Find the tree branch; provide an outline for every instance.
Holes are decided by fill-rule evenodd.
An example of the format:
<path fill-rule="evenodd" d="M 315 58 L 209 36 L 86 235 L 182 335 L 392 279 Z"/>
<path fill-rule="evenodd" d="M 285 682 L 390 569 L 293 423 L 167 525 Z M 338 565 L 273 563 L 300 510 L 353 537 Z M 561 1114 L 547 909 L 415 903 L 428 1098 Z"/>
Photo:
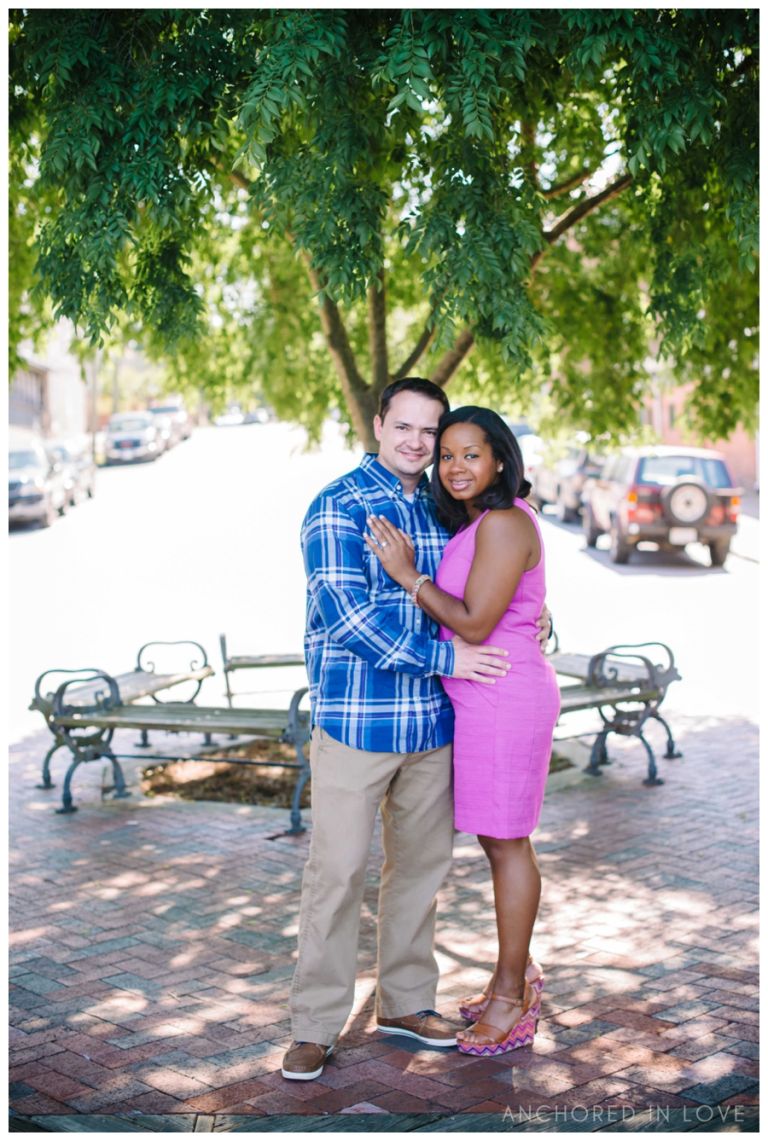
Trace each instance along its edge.
<path fill-rule="evenodd" d="M 554 244 L 561 235 L 583 218 L 600 207 L 604 203 L 617 196 L 631 184 L 633 180 L 631 175 L 627 174 L 618 179 L 598 194 L 579 203 L 559 219 L 551 229 L 542 235 L 548 246 Z M 546 252 L 545 248 L 536 252 L 530 261 L 532 271 Z"/>
<path fill-rule="evenodd" d="M 384 272 L 382 268 L 376 282 L 372 283 L 368 290 L 368 316 L 369 344 L 372 372 L 372 385 L 375 393 L 380 393 L 389 382 L 386 328 L 386 297 Z"/>
<path fill-rule="evenodd" d="M 547 189 L 543 189 L 540 191 L 545 199 L 549 199 L 554 198 L 575 188 L 587 180 L 594 173 L 590 170 L 583 170 L 583 171 Z"/>
<path fill-rule="evenodd" d="M 253 188 L 251 182 L 243 176 L 240 172 L 228 167 L 218 159 L 214 159 L 212 162 L 213 169 L 227 177 L 240 189 L 246 190 L 250 193 Z"/>
<path fill-rule="evenodd" d="M 444 354 L 433 371 L 430 379 L 440 387 L 445 387 L 453 374 L 468 354 L 474 343 L 474 337 L 470 329 L 465 329 L 458 336 L 453 347 Z"/>
<path fill-rule="evenodd" d="M 398 380 L 408 376 L 415 365 L 429 346 L 435 334 L 435 329 L 428 322 L 421 334 L 412 352 L 394 374 L 393 379 Z"/>
<path fill-rule="evenodd" d="M 374 450 L 371 423 L 376 410 L 373 390 L 364 381 L 358 369 L 340 312 L 336 304 L 324 291 L 322 282 L 306 250 L 300 250 L 301 256 L 305 264 L 313 289 L 320 299 L 319 311 L 322 330 L 349 409 L 354 429 L 359 438 L 369 450 Z"/>

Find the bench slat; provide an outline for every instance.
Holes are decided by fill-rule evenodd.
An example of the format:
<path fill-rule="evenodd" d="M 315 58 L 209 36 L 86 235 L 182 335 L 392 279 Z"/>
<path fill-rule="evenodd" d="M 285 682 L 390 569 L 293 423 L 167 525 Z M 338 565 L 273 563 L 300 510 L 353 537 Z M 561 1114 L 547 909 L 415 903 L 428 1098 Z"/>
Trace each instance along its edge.
<path fill-rule="evenodd" d="M 291 654 L 284 655 L 237 655 L 226 658 L 225 669 L 229 671 L 241 669 L 286 666 L 304 666 L 305 662 L 303 655 Z"/>
<path fill-rule="evenodd" d="M 589 674 L 589 665 L 592 660 L 591 655 L 566 653 L 558 651 L 547 656 L 556 672 L 561 675 L 587 681 Z M 609 668 L 617 671 L 615 680 L 622 683 L 627 682 L 647 680 L 648 671 L 641 663 L 622 662 L 616 659 L 610 658 L 603 665 L 604 669 Z"/>
<path fill-rule="evenodd" d="M 567 686 L 560 689 L 561 706 L 561 714 L 582 709 L 594 708 L 600 705 L 610 705 L 620 702 L 643 702 L 659 698 L 660 690 L 652 686 L 622 687 L 606 687 L 598 689 L 588 686 Z"/>
<path fill-rule="evenodd" d="M 92 711 L 82 714 L 75 711 L 56 717 L 56 724 L 70 728 L 134 728 L 138 729 L 220 733 L 279 737 L 289 726 L 288 710 L 265 710 L 231 709 L 224 707 L 203 707 L 182 703 L 165 703 L 161 705 L 119 707 L 110 711 Z"/>

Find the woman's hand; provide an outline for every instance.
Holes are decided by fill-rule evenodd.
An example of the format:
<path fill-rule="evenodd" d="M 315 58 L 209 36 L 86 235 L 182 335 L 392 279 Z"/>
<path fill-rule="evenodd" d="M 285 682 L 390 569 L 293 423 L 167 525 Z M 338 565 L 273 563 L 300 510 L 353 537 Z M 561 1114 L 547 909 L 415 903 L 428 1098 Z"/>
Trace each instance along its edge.
<path fill-rule="evenodd" d="M 418 576 L 415 567 L 415 549 L 412 541 L 407 534 L 382 517 L 370 516 L 367 521 L 371 535 L 364 534 L 364 539 L 369 548 L 374 552 L 384 568 L 393 579 L 406 589 L 410 589 Z"/>

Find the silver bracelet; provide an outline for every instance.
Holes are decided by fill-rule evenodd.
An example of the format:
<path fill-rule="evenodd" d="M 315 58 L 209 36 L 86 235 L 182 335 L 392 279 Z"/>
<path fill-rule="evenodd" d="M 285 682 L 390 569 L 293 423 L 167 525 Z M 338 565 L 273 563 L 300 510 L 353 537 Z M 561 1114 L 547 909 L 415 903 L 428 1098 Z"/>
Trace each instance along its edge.
<path fill-rule="evenodd" d="M 413 604 L 418 606 L 418 595 L 421 588 L 426 581 L 431 581 L 431 576 L 425 573 L 419 576 L 415 582 L 410 592 L 410 597 Z"/>

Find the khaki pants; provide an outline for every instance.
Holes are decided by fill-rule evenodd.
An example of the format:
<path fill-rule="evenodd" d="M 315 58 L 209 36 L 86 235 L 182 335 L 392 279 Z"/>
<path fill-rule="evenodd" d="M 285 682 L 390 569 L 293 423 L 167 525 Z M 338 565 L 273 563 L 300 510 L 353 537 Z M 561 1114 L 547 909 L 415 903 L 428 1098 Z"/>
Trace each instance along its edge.
<path fill-rule="evenodd" d="M 352 1008 L 365 875 L 377 810 L 381 804 L 385 860 L 381 876 L 378 911 L 378 963 L 377 1014 L 391 1019 L 434 1007 L 439 972 L 433 950 L 436 894 L 450 868 L 454 832 L 451 781 L 451 745 L 427 752 L 408 754 L 366 752 L 346 747 L 316 726 L 309 749 L 312 774 L 312 828 L 310 850 L 303 877 L 297 963 L 290 995 L 293 1039 L 329 1045 L 337 1039 Z"/>

